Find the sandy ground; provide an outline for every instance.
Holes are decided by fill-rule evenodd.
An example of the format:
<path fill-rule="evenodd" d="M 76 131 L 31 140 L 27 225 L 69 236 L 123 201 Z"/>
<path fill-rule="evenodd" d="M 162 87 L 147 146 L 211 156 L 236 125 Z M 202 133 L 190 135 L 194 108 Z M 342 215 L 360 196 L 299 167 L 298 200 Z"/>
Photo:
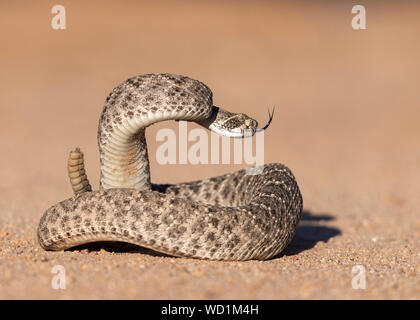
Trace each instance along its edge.
<path fill-rule="evenodd" d="M 60 2 L 67 9 L 67 30 L 56 31 L 50 27 L 52 1 L 0 1 L 0 151 L 0 299 L 162 298 L 315 299 L 420 299 L 419 263 L 420 118 L 419 63 L 420 7 L 413 3 L 370 1 L 367 5 L 367 30 L 356 31 L 351 28 L 351 2 L 250 2 L 199 1 L 189 2 L 88 2 L 64 0 Z M 68 151 L 78 145 L 84 150 L 89 175 L 94 188 L 98 188 L 99 166 L 96 138 L 97 122 L 105 98 L 112 88 L 130 76 L 152 72 L 168 72 L 188 75 L 204 82 L 213 89 L 215 104 L 236 112 L 245 112 L 263 123 L 266 119 L 266 109 L 274 103 L 277 107 L 275 120 L 265 136 L 265 162 L 282 162 L 289 166 L 297 177 L 304 199 L 304 215 L 296 237 L 283 254 L 269 261 L 217 262 L 167 257 L 131 247 L 116 248 L 111 246 L 64 252 L 44 252 L 37 243 L 36 228 L 42 213 L 51 205 L 72 195 L 65 171 Z M 156 182 L 177 182 L 199 179 L 239 169 L 246 165 L 159 165 L 155 158 L 157 128 L 176 128 L 175 124 L 167 122 L 150 128 L 147 133 L 151 158 L 152 179 Z M 52 289 L 52 267 L 62 265 L 66 271 L 66 290 Z M 353 268 L 361 264 L 366 270 L 366 289 L 352 289 Z"/>

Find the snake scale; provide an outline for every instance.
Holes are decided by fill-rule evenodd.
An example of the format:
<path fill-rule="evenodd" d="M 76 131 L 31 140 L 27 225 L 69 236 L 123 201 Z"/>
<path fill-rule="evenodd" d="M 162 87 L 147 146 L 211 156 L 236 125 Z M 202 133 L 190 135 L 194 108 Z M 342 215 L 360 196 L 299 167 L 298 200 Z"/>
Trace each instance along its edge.
<path fill-rule="evenodd" d="M 47 209 L 41 218 L 38 230 L 38 241 L 45 250 L 63 250 L 90 242 L 120 241 L 134 244 L 174 256 L 218 260 L 233 260 L 268 259 L 278 254 L 289 244 L 295 233 L 302 213 L 302 197 L 295 178 L 290 169 L 279 163 L 264 164 L 260 174 L 250 175 L 244 170 L 193 182 L 161 185 L 151 183 L 145 128 L 157 122 L 167 120 L 182 120 L 193 121 L 206 128 L 219 134 L 235 137 L 243 137 L 246 130 L 250 130 L 252 134 L 259 130 L 257 122 L 244 114 L 231 113 L 213 105 L 211 90 L 203 83 L 184 76 L 168 74 L 147 74 L 130 78 L 115 88 L 107 98 L 99 121 L 98 132 L 101 172 L 99 190 L 92 191 L 84 170 L 83 155 L 78 149 L 69 154 L 69 174 L 75 195 Z"/>

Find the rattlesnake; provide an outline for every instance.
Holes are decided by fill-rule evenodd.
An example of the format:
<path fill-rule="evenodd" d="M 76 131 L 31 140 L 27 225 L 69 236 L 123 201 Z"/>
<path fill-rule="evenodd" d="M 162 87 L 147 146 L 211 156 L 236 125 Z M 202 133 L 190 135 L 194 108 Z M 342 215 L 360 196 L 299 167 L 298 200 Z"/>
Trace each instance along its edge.
<path fill-rule="evenodd" d="M 184 120 L 193 121 L 219 134 L 237 137 L 242 137 L 246 131 L 257 132 L 257 122 L 243 114 L 235 114 L 213 106 L 211 90 L 201 82 L 184 76 L 168 74 L 148 74 L 131 78 L 114 88 L 106 100 L 99 122 L 98 135 L 101 168 L 100 187 L 99 191 L 92 191 L 84 171 L 83 155 L 78 149 L 69 155 L 69 175 L 76 195 L 49 208 L 42 217 L 38 229 L 38 241 L 45 250 L 62 250 L 86 243 L 104 241 L 121 241 L 135 244 L 174 256 L 219 260 L 231 260 L 268 259 L 281 252 L 289 243 L 295 234 L 302 211 L 302 196 L 291 170 L 279 163 L 264 164 L 260 174 L 252 175 L 243 170 L 199 181 L 168 185 L 157 185 L 150 182 L 149 164 L 145 136 L 145 128 L 154 123 L 165 120 Z"/>

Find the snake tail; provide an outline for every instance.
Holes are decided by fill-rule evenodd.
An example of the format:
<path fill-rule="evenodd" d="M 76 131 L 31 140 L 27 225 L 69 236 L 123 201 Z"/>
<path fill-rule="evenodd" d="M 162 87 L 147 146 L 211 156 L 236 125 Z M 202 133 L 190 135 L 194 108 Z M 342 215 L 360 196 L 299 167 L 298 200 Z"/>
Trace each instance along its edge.
<path fill-rule="evenodd" d="M 68 174 L 73 191 L 76 196 L 82 193 L 92 191 L 92 188 L 87 177 L 84 166 L 84 157 L 82 152 L 79 147 L 69 153 L 68 162 Z"/>

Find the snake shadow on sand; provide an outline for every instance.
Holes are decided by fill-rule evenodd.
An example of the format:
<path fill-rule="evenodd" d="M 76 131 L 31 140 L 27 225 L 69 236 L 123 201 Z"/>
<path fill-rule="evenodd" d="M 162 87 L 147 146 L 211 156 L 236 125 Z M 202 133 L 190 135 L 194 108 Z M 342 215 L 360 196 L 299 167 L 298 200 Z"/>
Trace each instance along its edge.
<path fill-rule="evenodd" d="M 297 231 L 292 241 L 284 251 L 270 259 L 269 260 L 280 258 L 283 256 L 289 256 L 298 254 L 303 251 L 311 249 L 320 241 L 327 242 L 329 239 L 341 234 L 340 230 L 334 227 L 330 227 L 319 224 L 325 221 L 331 221 L 335 219 L 335 217 L 329 214 L 313 214 L 309 211 L 303 211 L 301 221 Z M 161 253 L 133 244 L 122 242 L 116 242 L 108 241 L 106 242 L 101 242 L 91 243 L 67 249 L 67 251 L 76 251 L 80 250 L 97 251 L 104 250 L 110 252 L 120 253 L 147 254 L 152 256 L 178 258 Z"/>
<path fill-rule="evenodd" d="M 321 222 L 335 220 L 335 217 L 329 214 L 313 214 L 309 211 L 303 211 L 300 223 L 296 233 L 291 243 L 279 254 L 273 257 L 272 260 L 284 256 L 289 256 L 298 254 L 303 251 L 311 249 L 320 241 L 326 242 L 330 239 L 341 234 L 341 232 L 338 228 L 322 225 Z"/>

